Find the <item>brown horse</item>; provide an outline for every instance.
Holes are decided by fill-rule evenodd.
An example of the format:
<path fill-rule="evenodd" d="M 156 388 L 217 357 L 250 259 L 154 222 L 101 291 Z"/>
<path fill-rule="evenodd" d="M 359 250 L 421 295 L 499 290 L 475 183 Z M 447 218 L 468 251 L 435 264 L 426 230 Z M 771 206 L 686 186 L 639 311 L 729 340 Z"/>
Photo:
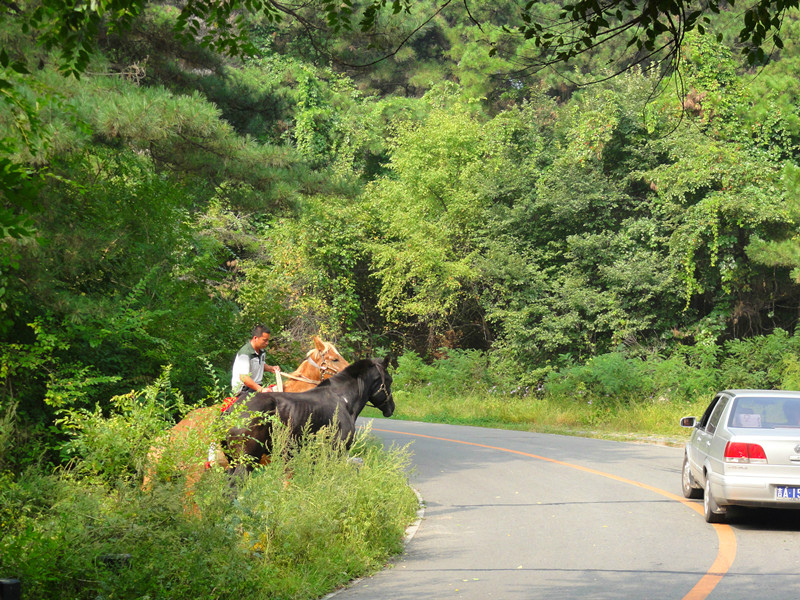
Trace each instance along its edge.
<path fill-rule="evenodd" d="M 201 439 L 202 447 L 207 448 L 216 442 L 213 424 L 225 404 L 199 408 L 191 411 L 151 447 L 147 456 L 147 465 L 142 487 L 147 489 L 150 485 L 161 456 L 168 447 L 188 446 L 191 438 Z M 308 352 L 305 358 L 294 372 L 280 375 L 289 379 L 283 385 L 284 392 L 302 392 L 313 388 L 326 379 L 338 373 L 350 365 L 343 357 L 332 343 L 324 342 L 315 335 L 313 339 L 315 347 Z M 202 472 L 204 460 L 199 457 L 196 464 L 184 465 L 187 472 L 187 485 L 194 485 Z M 228 466 L 227 460 L 221 451 L 216 450 L 213 462 L 209 456 L 209 463 L 214 462 L 224 467 Z"/>

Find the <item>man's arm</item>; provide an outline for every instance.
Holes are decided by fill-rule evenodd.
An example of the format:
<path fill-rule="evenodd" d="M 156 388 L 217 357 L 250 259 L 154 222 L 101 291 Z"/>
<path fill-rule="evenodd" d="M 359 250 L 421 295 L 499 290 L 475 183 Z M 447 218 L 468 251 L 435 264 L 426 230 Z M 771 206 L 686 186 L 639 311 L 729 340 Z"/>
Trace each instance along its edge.
<path fill-rule="evenodd" d="M 244 385 L 253 390 L 257 392 L 262 392 L 263 388 L 260 384 L 256 383 L 248 373 L 244 375 L 240 375 L 240 379 Z M 266 365 L 265 368 L 266 371 Z"/>

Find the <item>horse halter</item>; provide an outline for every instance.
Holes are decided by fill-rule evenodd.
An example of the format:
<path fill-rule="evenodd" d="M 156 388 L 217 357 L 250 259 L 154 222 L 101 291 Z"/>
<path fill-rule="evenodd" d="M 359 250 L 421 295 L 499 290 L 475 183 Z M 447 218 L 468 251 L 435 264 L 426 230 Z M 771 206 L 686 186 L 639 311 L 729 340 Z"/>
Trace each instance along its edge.
<path fill-rule="evenodd" d="M 330 365 L 329 364 L 324 353 L 320 352 L 322 359 L 318 365 L 310 355 L 306 359 L 309 363 L 320 371 L 320 377 L 323 378 L 326 373 L 330 373 L 334 375 L 338 373 L 340 370 Z"/>
<path fill-rule="evenodd" d="M 333 375 L 338 373 L 339 369 L 329 365 L 326 359 L 324 359 L 325 354 L 321 352 L 319 353 L 323 360 L 319 364 L 312 358 L 310 354 L 306 357 L 305 362 L 307 362 L 319 371 L 319 379 L 313 380 L 305 376 L 293 374 L 283 374 L 283 376 L 296 380 L 317 385 L 325 379 L 325 375 L 329 373 Z"/>
<path fill-rule="evenodd" d="M 375 365 L 381 375 L 381 384 L 374 394 L 371 395 L 370 400 L 376 408 L 382 408 L 376 404 L 375 399 L 375 395 L 382 391 L 384 392 L 384 398 L 382 402 L 381 401 L 381 406 L 385 405 L 392 397 L 391 393 L 386 386 L 386 382 L 383 368 L 379 365 Z"/>

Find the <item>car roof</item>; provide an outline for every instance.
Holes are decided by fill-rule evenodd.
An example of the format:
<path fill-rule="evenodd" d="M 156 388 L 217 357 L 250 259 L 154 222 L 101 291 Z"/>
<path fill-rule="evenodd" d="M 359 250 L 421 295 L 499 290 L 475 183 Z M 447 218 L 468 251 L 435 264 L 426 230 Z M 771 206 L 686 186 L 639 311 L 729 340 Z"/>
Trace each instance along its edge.
<path fill-rule="evenodd" d="M 800 398 L 800 391 L 774 390 L 752 389 L 732 389 L 719 392 L 719 394 L 725 394 L 733 396 L 763 397 L 782 398 Z"/>

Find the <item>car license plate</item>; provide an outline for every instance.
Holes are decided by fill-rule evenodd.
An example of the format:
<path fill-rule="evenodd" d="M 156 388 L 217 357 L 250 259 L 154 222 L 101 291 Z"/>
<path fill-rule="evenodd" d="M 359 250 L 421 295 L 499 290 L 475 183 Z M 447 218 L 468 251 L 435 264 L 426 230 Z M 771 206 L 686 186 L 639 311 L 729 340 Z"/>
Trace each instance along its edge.
<path fill-rule="evenodd" d="M 787 500 L 800 501 L 800 487 L 790 486 L 776 486 L 776 499 L 781 500 Z"/>

